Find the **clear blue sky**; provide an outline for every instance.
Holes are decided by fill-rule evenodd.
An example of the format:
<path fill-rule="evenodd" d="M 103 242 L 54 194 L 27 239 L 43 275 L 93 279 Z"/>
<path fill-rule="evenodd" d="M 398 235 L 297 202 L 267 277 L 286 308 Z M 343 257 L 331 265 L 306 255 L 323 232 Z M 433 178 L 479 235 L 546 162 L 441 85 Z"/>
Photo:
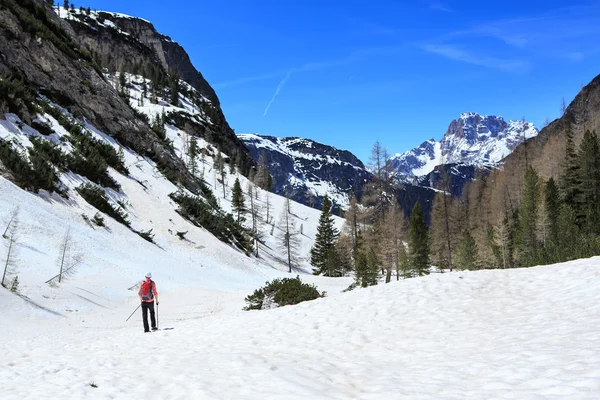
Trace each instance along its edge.
<path fill-rule="evenodd" d="M 408 150 L 430 138 L 441 139 L 451 121 L 466 111 L 501 115 L 507 120 L 525 118 L 539 127 L 548 119 L 558 118 L 562 99 L 569 103 L 581 88 L 600 72 L 600 4 L 596 1 L 455 1 L 447 0 L 384 1 L 272 0 L 207 1 L 189 0 L 153 1 L 131 0 L 125 1 L 89 0 L 75 5 L 123 13 L 148 19 L 162 33 L 171 37 L 187 50 L 194 65 L 215 89 L 228 122 L 237 133 L 256 133 L 277 136 L 301 136 L 351 151 L 366 163 L 375 140 L 379 140 L 391 154 Z"/>

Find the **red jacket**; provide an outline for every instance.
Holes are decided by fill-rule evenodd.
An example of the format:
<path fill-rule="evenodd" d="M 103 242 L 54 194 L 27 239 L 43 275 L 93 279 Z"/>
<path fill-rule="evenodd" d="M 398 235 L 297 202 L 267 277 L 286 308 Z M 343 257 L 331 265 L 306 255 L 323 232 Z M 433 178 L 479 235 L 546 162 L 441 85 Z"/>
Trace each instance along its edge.
<path fill-rule="evenodd" d="M 157 291 L 155 282 L 151 280 L 148 281 L 145 281 L 141 284 L 138 292 L 138 296 L 139 296 L 141 301 L 144 302 L 153 302 L 156 297 L 157 303 L 158 301 L 158 293 Z M 151 286 L 151 290 L 148 293 L 144 295 L 143 291 L 144 287 L 148 282 Z"/>

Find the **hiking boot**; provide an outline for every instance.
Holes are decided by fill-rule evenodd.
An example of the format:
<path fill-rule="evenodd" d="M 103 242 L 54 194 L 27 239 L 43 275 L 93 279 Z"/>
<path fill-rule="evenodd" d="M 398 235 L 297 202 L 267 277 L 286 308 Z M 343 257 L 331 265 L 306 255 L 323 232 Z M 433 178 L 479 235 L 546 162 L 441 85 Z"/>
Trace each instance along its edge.
<path fill-rule="evenodd" d="M 154 331 L 159 329 L 156 327 L 152 327 L 153 332 Z"/>

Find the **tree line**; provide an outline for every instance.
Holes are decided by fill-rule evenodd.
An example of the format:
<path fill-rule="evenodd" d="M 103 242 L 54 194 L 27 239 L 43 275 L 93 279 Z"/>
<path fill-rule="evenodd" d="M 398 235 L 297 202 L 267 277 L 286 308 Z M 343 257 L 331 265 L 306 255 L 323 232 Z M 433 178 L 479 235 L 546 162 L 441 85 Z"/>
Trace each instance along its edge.
<path fill-rule="evenodd" d="M 420 203 L 415 203 L 407 222 L 393 194 L 394 177 L 387 153 L 378 142 L 373 147 L 370 166 L 376 178 L 369 184 L 361 203 L 353 196 L 345 215 L 346 221 L 340 233 L 335 229 L 329 200 L 325 198 L 314 246 L 311 251 L 311 264 L 315 273 L 327 276 L 344 276 L 354 273 L 356 286 L 372 286 L 384 278 L 388 283 L 394 273 L 397 279 L 427 274 L 433 270 L 443 271 L 525 267 L 561 262 L 600 254 L 600 142 L 595 131 L 586 131 L 578 148 L 574 144 L 572 127 L 567 122 L 565 130 L 566 144 L 559 177 L 544 180 L 532 166 L 525 162 L 525 173 L 520 186 L 520 199 L 517 203 L 508 196 L 496 202 L 503 205 L 499 219 L 493 223 L 477 221 L 470 215 L 469 190 L 463 190 L 463 196 L 451 196 L 448 176 L 442 171 L 441 187 L 435 198 L 428 227 Z M 472 227 L 483 224 L 483 236 Z"/>

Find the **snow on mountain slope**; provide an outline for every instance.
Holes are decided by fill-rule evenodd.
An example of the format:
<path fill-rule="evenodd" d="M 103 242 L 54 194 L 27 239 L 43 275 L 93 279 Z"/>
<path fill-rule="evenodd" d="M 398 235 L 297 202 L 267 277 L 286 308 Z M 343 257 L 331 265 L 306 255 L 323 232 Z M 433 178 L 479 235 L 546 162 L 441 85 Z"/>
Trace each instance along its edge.
<path fill-rule="evenodd" d="M 106 216 L 106 229 L 89 223 L 97 210 L 84 201 L 74 189 L 89 180 L 71 172 L 58 174 L 64 188 L 70 189 L 68 199 L 42 191 L 38 196 L 24 191 L 0 177 L 0 220 L 5 228 L 11 212 L 18 206 L 20 210 L 16 244 L 19 291 L 24 297 L 16 297 L 1 288 L 0 310 L 17 317 L 51 319 L 58 315 L 77 325 L 81 322 L 98 323 L 91 316 L 119 308 L 128 308 L 137 304 L 136 286 L 150 269 L 158 281 L 166 309 L 184 320 L 217 311 L 229 305 L 213 304 L 221 292 L 239 292 L 233 307 L 240 310 L 244 305 L 243 298 L 266 281 L 278 276 L 289 276 L 280 249 L 281 235 L 277 223 L 286 199 L 260 190 L 256 202 L 264 206 L 269 195 L 271 225 L 262 224 L 265 245 L 259 247 L 259 258 L 246 256 L 238 250 L 220 241 L 207 231 L 191 224 L 176 212 L 177 206 L 168 196 L 180 189 L 161 175 L 152 161 L 125 148 L 124 155 L 130 174 L 126 177 L 109 168 L 109 173 L 121 187 L 121 191 L 105 190 L 111 202 L 126 212 L 132 228 L 138 231 L 152 230 L 155 244 L 147 242 L 130 229 Z M 297 230 L 302 229 L 298 251 L 300 266 L 293 272 L 303 275 L 307 281 L 318 283 L 319 290 L 335 294 L 351 284 L 351 278 L 336 280 L 313 277 L 307 261 L 314 238 L 320 211 L 294 203 L 291 207 Z M 58 273 L 57 259 L 60 255 L 59 246 L 68 229 L 74 240 L 73 254 L 82 252 L 84 257 L 76 275 L 56 288 L 44 283 Z M 212 157 L 198 160 L 197 171 L 205 171 L 205 182 L 212 190 L 224 211 L 231 212 L 231 189 L 236 178 L 240 179 L 244 191 L 248 184 L 246 178 L 238 174 L 226 174 L 224 195 L 222 183 L 217 181 Z M 39 132 L 23 123 L 15 115 L 7 114 L 5 120 L 0 120 L 0 139 L 14 143 L 18 148 L 25 149 L 31 146 L 31 137 L 43 137 Z M 194 304 L 182 305 L 182 310 L 170 309 L 171 299 L 177 298 L 178 294 L 193 289 L 203 298 L 209 298 L 207 308 Z M 70 145 L 60 137 L 68 134 L 51 115 L 43 114 L 38 119 L 56 132 L 47 137 L 68 153 Z M 169 124 L 165 130 L 176 152 L 184 157 L 188 134 Z M 121 147 L 116 141 L 90 124 L 86 124 L 83 129 L 98 139 L 117 148 Z M 6 327 L 9 332 L 22 334 L 20 323 Z M 212 146 L 198 138 L 198 147 L 207 149 Z M 178 237 L 177 232 L 186 232 L 184 241 Z M 6 249 L 2 248 L 1 258 L 5 261 Z M 343 220 L 336 217 L 336 223 L 340 228 Z M 156 110 L 150 107 L 144 110 L 150 113 Z M 0 240 L 4 246 L 8 241 Z"/>
<path fill-rule="evenodd" d="M 256 161 L 264 153 L 273 181 L 273 188 L 276 193 L 287 194 L 296 201 L 308 204 L 307 193 L 316 198 L 315 206 L 319 207 L 323 196 L 327 194 L 336 207 L 347 208 L 349 200 L 348 194 L 362 187 L 369 174 L 360 160 L 348 151 L 342 150 L 307 139 L 294 137 L 288 138 L 279 138 L 254 134 L 238 134 L 238 138 L 244 143 Z"/>
<path fill-rule="evenodd" d="M 391 159 L 400 180 L 409 181 L 414 177 L 422 176 L 432 172 L 435 167 L 441 164 L 454 164 L 481 167 L 494 167 L 525 139 L 529 139 L 537 135 L 538 131 L 533 124 L 523 121 L 512 121 L 507 122 L 500 116 L 482 116 L 474 112 L 462 113 L 457 120 L 453 120 L 440 142 L 430 139 L 416 148 L 404 153 L 395 155 Z"/>

